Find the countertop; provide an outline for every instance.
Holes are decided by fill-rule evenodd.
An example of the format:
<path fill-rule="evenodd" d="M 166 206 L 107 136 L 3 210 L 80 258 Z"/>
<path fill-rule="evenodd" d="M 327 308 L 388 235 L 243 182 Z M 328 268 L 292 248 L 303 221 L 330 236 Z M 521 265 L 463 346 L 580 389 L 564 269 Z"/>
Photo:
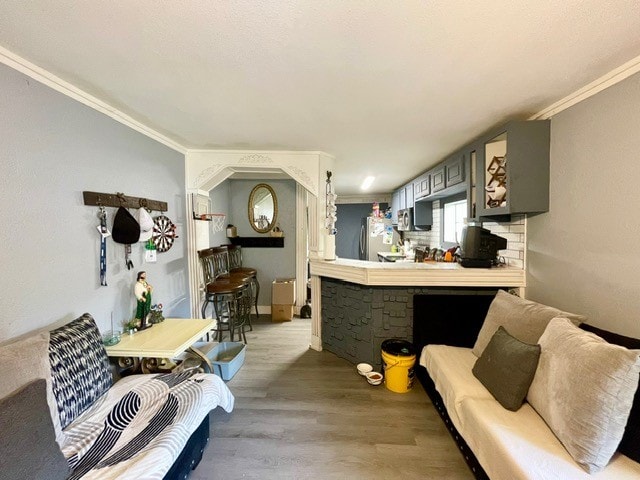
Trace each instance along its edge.
<path fill-rule="evenodd" d="M 363 285 L 378 286 L 466 286 L 489 287 L 526 287 L 526 272 L 520 268 L 505 266 L 490 268 L 465 268 L 456 263 L 442 262 L 374 262 L 339 258 L 332 261 L 312 259 L 310 263 L 311 275 L 333 278 Z"/>
<path fill-rule="evenodd" d="M 405 254 L 397 252 L 391 252 L 387 251 L 385 252 L 377 252 L 378 257 L 385 257 L 388 261 L 392 262 L 401 261 L 408 261 Z M 410 261 L 414 261 L 412 257 Z"/>

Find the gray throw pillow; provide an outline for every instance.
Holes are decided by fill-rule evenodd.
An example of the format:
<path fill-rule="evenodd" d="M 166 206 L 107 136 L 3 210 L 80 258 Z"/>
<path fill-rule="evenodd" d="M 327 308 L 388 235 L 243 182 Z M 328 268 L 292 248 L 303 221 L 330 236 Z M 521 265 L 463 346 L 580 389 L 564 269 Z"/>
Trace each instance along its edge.
<path fill-rule="evenodd" d="M 608 343 L 596 335 L 583 331 L 564 318 L 557 318 L 552 320 L 539 340 L 541 351 L 539 364 L 527 397 L 528 401 L 544 420 L 577 463 L 589 473 L 599 472 L 607 465 L 622 439 L 638 383 L 640 367 L 639 352 Z"/>
<path fill-rule="evenodd" d="M 51 416 L 54 426 L 58 443 L 62 445 L 65 439 L 59 419 L 56 399 L 53 393 L 49 355 L 49 332 L 45 332 L 20 339 L 4 345 L 0 346 L 0 394 L 0 398 L 5 397 L 37 379 L 45 379 L 47 383 L 47 399 Z"/>
<path fill-rule="evenodd" d="M 501 405 L 508 410 L 515 411 L 522 406 L 534 376 L 540 354 L 540 346 L 523 343 L 510 335 L 503 327 L 499 327 L 482 354 L 477 360 L 472 370 L 473 373 Z"/>
<path fill-rule="evenodd" d="M 69 466 L 57 443 L 54 429 L 47 400 L 46 382 L 43 378 L 32 382 L 0 401 L 0 476 L 4 478 L 15 480 L 49 480 L 66 479 L 69 474 Z"/>
<path fill-rule="evenodd" d="M 533 345 L 537 344 L 548 323 L 552 318 L 559 317 L 567 318 L 577 325 L 586 321 L 586 317 L 567 312 L 532 301 L 526 300 L 501 290 L 499 290 L 489 308 L 484 322 L 472 351 L 479 358 L 499 326 L 503 326 L 512 336 L 523 342 Z"/>

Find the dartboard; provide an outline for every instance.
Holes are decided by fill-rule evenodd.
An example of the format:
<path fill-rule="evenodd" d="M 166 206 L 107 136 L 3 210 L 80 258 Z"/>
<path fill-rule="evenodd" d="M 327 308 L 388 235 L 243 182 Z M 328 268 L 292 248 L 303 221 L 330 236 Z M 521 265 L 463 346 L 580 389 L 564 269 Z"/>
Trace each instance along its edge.
<path fill-rule="evenodd" d="M 163 215 L 155 217 L 152 238 L 154 244 L 158 252 L 166 252 L 171 248 L 177 235 L 176 234 L 176 227 L 169 218 Z"/>

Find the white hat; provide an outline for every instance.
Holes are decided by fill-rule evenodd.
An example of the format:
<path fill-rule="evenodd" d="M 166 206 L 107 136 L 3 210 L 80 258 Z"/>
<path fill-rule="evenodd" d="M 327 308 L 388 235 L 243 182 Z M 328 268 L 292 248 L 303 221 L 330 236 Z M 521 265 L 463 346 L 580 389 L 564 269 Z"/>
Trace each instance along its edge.
<path fill-rule="evenodd" d="M 144 207 L 140 207 L 138 211 L 138 222 L 140 226 L 140 235 L 139 242 L 146 242 L 152 237 L 154 224 L 153 219 Z"/>

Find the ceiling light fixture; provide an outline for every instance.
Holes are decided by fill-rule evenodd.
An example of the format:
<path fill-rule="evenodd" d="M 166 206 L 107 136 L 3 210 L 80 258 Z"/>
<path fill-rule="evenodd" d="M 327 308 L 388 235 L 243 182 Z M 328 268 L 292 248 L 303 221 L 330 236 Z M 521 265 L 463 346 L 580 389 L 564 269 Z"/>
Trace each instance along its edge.
<path fill-rule="evenodd" d="M 373 176 L 369 176 L 365 178 L 361 185 L 361 190 L 366 190 L 370 188 L 373 183 L 375 179 L 375 177 Z"/>

